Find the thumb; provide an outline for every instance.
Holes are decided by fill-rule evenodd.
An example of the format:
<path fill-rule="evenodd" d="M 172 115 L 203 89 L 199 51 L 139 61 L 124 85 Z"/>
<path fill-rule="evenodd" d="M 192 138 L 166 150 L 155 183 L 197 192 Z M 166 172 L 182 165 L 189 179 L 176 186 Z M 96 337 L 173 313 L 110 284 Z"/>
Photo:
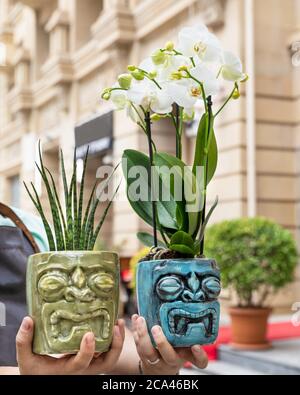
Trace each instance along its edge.
<path fill-rule="evenodd" d="M 34 325 L 33 320 L 29 317 L 25 317 L 27 318 L 24 318 L 16 337 L 16 344 L 17 360 L 20 367 L 21 368 L 23 363 L 29 362 L 28 361 L 28 359 L 33 356 L 32 347 L 33 333 Z"/>

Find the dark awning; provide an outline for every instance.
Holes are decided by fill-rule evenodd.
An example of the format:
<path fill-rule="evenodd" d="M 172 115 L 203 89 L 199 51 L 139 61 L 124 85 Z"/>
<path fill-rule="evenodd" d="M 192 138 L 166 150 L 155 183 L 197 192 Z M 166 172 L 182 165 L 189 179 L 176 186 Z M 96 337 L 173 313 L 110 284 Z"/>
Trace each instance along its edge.
<path fill-rule="evenodd" d="M 89 145 L 89 150 L 90 154 L 96 154 L 103 153 L 107 151 L 112 148 L 113 134 L 113 112 L 107 113 L 92 119 L 75 127 L 75 142 L 77 153 L 77 158 L 82 158 L 85 154 Z"/>

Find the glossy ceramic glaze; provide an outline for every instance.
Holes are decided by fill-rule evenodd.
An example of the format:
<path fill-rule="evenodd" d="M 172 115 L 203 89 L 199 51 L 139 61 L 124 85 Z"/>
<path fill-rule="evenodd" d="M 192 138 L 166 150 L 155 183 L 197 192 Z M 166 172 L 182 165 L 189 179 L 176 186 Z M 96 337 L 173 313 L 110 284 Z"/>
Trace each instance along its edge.
<path fill-rule="evenodd" d="M 180 259 L 178 260 L 166 260 L 141 262 L 138 267 L 137 276 L 137 289 L 139 314 L 146 319 L 149 331 L 155 325 L 160 325 L 169 342 L 175 347 L 188 347 L 198 344 L 204 345 L 214 343 L 217 339 L 219 327 L 220 309 L 218 298 L 221 290 L 219 270 L 215 261 L 208 259 Z"/>
<path fill-rule="evenodd" d="M 48 354 L 74 353 L 78 352 L 82 338 L 85 333 L 92 331 L 96 337 L 96 352 L 104 352 L 108 350 L 111 344 L 114 324 L 117 318 L 119 297 L 119 259 L 117 254 L 108 252 L 57 252 L 32 255 L 29 259 L 27 273 L 27 298 L 29 313 L 33 318 L 35 323 L 34 345 L 33 349 L 35 353 L 43 355 Z"/>

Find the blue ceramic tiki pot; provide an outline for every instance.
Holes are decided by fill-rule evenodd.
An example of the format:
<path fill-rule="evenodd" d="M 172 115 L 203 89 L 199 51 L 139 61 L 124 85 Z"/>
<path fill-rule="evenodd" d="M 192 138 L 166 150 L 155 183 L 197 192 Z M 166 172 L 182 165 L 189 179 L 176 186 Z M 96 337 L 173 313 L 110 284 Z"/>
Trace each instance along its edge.
<path fill-rule="evenodd" d="M 220 273 L 215 261 L 210 259 L 176 259 L 172 260 L 147 261 L 139 263 L 137 274 L 137 290 L 139 314 L 146 319 L 150 335 L 151 328 L 156 325 L 160 325 L 169 342 L 175 347 L 189 347 L 195 345 L 205 345 L 214 343 L 218 336 L 220 313 L 220 305 L 218 300 L 221 290 Z"/>

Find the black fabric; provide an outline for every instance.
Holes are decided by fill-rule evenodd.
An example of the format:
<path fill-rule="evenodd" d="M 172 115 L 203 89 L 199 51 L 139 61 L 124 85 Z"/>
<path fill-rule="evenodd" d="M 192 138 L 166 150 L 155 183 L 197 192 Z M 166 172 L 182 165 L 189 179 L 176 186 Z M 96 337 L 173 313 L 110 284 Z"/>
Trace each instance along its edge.
<path fill-rule="evenodd" d="M 15 346 L 15 337 L 22 320 L 27 315 L 26 298 L 26 274 L 27 260 L 30 255 L 34 254 L 33 248 L 27 239 L 23 234 L 21 230 L 15 227 L 0 227 L 0 299 L 1 307 L 5 306 L 6 318 L 6 326 L 1 326 L 2 323 L 0 319 L 0 366 L 17 366 Z"/>

